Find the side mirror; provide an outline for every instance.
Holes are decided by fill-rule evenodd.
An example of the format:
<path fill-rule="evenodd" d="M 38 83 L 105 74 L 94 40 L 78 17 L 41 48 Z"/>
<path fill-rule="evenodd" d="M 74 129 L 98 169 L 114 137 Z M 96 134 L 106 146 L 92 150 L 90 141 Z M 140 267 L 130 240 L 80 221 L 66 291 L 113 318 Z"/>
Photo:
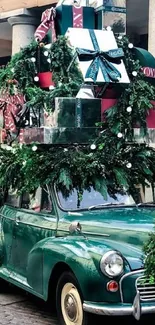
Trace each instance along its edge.
<path fill-rule="evenodd" d="M 80 223 L 76 221 L 75 221 L 71 223 L 69 227 L 69 231 L 71 235 L 72 234 L 79 232 L 77 233 L 81 233 L 82 229 L 82 227 Z"/>

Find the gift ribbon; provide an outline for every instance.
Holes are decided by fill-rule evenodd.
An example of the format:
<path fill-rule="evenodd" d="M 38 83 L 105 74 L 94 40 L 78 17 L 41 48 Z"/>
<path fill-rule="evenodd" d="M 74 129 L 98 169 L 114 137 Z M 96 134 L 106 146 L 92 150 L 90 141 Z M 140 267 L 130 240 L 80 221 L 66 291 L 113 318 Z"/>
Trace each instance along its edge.
<path fill-rule="evenodd" d="M 73 28 L 83 28 L 83 7 L 78 7 L 74 6 L 72 7 L 73 17 Z"/>
<path fill-rule="evenodd" d="M 80 128 L 82 123 L 82 105 L 80 97 L 79 99 L 76 99 L 76 113 L 75 111 L 76 115 L 75 122 L 75 127 Z"/>
<path fill-rule="evenodd" d="M 121 60 L 124 56 L 124 54 L 123 49 L 119 48 L 118 49 L 110 50 L 105 52 L 100 50 L 96 36 L 94 30 L 89 30 L 90 37 L 94 48 L 94 50 L 90 50 L 81 48 L 76 48 L 76 52 L 80 61 L 92 61 L 86 72 L 85 78 L 92 79 L 94 83 L 95 81 L 96 83 L 98 73 L 100 68 L 105 81 L 107 83 L 111 81 L 114 82 L 118 82 L 121 77 L 121 72 L 120 74 L 119 70 L 111 63 L 120 64 Z"/>
<path fill-rule="evenodd" d="M 41 19 L 41 23 L 36 30 L 34 36 L 37 41 L 42 41 L 44 37 L 45 37 L 50 29 L 51 29 L 52 35 L 52 42 L 56 41 L 56 37 L 55 26 L 54 20 L 56 15 L 56 11 L 55 8 L 52 7 L 52 8 L 45 10 L 42 15 Z"/>
<path fill-rule="evenodd" d="M 24 104 L 25 100 L 23 95 L 21 94 L 19 94 L 11 96 L 7 93 L 3 93 L 5 94 L 1 94 L 0 99 L 0 106 L 1 106 L 3 110 L 4 122 L 4 127 L 6 131 L 11 131 L 9 132 L 17 133 L 16 121 L 19 113 L 20 113 Z M 2 104 L 5 104 L 5 106 L 3 105 L 2 107 Z"/>

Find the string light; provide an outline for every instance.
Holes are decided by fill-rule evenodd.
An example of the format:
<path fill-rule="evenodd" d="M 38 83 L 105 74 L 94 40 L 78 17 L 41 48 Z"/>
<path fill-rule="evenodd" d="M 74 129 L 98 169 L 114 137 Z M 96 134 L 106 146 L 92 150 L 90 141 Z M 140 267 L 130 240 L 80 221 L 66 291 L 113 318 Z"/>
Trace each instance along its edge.
<path fill-rule="evenodd" d="M 38 82 L 39 81 L 39 77 L 37 76 L 35 76 L 34 79 L 35 82 Z"/>
<path fill-rule="evenodd" d="M 130 106 L 128 107 L 127 108 L 127 112 L 130 112 L 128 113 L 132 112 L 132 107 Z"/>
<path fill-rule="evenodd" d="M 93 144 L 90 146 L 91 150 L 95 150 L 96 149 L 96 145 L 94 144 Z"/>
<path fill-rule="evenodd" d="M 122 138 L 123 136 L 123 135 L 120 131 L 117 135 L 118 138 Z"/>
<path fill-rule="evenodd" d="M 45 50 L 44 55 L 45 56 L 47 57 L 49 55 L 47 50 L 46 52 Z"/>
<path fill-rule="evenodd" d="M 109 26 L 105 29 L 107 29 L 107 31 L 111 31 L 112 30 L 111 26 Z"/>
<path fill-rule="evenodd" d="M 129 169 L 133 166 L 131 165 L 133 164 L 129 163 L 125 166 Z"/>
<path fill-rule="evenodd" d="M 36 61 L 35 57 L 32 57 L 31 60 L 34 64 Z"/>
<path fill-rule="evenodd" d="M 37 151 L 38 147 L 35 145 L 33 146 L 32 147 L 32 151 L 35 151 L 33 152 Z"/>
<path fill-rule="evenodd" d="M 135 46 L 131 43 L 129 43 L 128 46 L 129 49 L 131 49 Z"/>

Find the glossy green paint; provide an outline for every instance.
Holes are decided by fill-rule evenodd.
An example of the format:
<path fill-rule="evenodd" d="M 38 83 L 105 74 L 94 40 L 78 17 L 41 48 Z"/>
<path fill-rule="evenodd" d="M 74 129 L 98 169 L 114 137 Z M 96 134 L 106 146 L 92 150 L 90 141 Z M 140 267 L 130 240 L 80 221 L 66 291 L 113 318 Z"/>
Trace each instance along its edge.
<path fill-rule="evenodd" d="M 124 273 L 139 269 L 143 270 L 142 257 L 142 246 L 153 226 L 155 216 L 155 212 L 154 208 L 131 207 L 113 208 L 105 208 L 97 210 L 85 211 L 70 213 L 61 210 L 57 203 L 53 190 L 52 192 L 52 199 L 54 210 L 52 214 L 42 213 L 38 213 L 28 210 L 15 208 L 5 205 L 1 210 L 0 235 L 0 277 L 5 279 L 46 300 L 48 296 L 49 282 L 56 267 L 61 263 L 68 266 L 74 273 L 80 285 L 83 295 L 85 301 L 104 302 L 109 302 L 116 303 L 121 301 L 120 295 L 119 291 L 115 293 L 111 293 L 107 291 L 106 286 L 110 279 L 100 272 L 100 261 L 104 253 L 110 250 L 117 250 L 124 256 Z M 123 288 L 126 303 L 133 302 L 133 298 L 135 294 L 135 275 L 128 278 L 128 283 Z M 71 235 L 69 232 L 69 226 L 73 221 L 77 221 L 81 223 L 82 227 L 82 234 Z"/>

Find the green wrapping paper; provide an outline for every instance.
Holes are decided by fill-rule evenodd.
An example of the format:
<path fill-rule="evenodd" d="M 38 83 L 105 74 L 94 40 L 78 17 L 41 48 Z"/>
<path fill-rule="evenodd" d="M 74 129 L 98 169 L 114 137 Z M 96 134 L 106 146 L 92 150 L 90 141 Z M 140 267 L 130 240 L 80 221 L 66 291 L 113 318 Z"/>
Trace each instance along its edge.
<path fill-rule="evenodd" d="M 61 5 L 56 8 L 56 16 L 55 23 L 56 31 L 57 35 L 64 35 L 69 27 L 94 29 L 95 27 L 95 15 L 94 8 L 88 7 L 81 7 L 79 8 L 68 5 Z M 78 10 L 80 10 L 79 14 L 78 15 Z"/>
<path fill-rule="evenodd" d="M 19 143 L 24 143 L 29 144 L 35 142 L 49 144 L 70 144 L 74 143 L 85 144 L 91 141 L 98 134 L 99 130 L 95 125 L 96 123 L 101 121 L 101 99 L 91 99 L 69 98 L 55 98 L 55 107 L 54 111 L 49 114 L 45 111 L 44 118 L 44 126 L 40 127 L 26 128 L 21 130 L 20 134 L 18 139 Z"/>
<path fill-rule="evenodd" d="M 61 97 L 55 99 L 55 108 L 54 112 L 49 114 L 49 116 L 46 115 L 44 119 L 44 126 L 53 127 L 65 127 L 74 128 L 91 127 L 95 127 L 95 123 L 101 121 L 101 100 L 99 99 L 95 99 L 65 98 L 61 98 Z"/>

